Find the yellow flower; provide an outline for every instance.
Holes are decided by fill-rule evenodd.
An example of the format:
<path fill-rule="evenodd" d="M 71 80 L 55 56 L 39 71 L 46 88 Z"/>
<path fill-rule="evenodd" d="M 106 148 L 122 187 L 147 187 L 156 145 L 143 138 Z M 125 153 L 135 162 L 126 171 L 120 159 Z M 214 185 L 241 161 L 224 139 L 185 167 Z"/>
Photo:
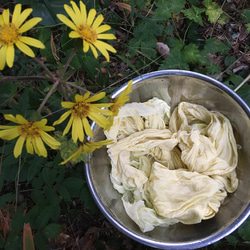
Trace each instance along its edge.
<path fill-rule="evenodd" d="M 79 147 L 71 156 L 61 163 L 60 164 L 62 165 L 71 160 L 72 158 L 72 161 L 76 161 L 78 157 L 82 154 L 88 154 L 94 151 L 95 150 L 100 148 L 105 145 L 109 145 L 109 144 L 113 143 L 113 140 L 104 140 L 102 141 L 97 142 L 87 141 L 85 142 L 81 145 Z"/>
<path fill-rule="evenodd" d="M 53 123 L 53 126 L 62 123 L 70 114 L 70 119 L 66 127 L 63 132 L 63 135 L 67 134 L 72 126 L 72 138 L 75 143 L 79 139 L 82 143 L 84 139 L 84 129 L 87 136 L 93 137 L 93 132 L 89 124 L 88 118 L 97 123 L 100 127 L 104 127 L 108 124 L 108 119 L 103 115 L 112 115 L 112 111 L 102 108 L 109 107 L 113 105 L 112 103 L 97 103 L 91 104 L 91 102 L 97 101 L 101 99 L 105 96 L 105 92 L 102 92 L 93 96 L 89 98 L 91 92 L 87 92 L 84 96 L 78 95 L 78 93 L 75 97 L 75 102 L 61 102 L 62 107 L 70 109 L 63 114 L 58 120 Z"/>
<path fill-rule="evenodd" d="M 88 16 L 86 12 L 86 7 L 82 1 L 80 1 L 80 9 L 75 2 L 71 1 L 72 8 L 65 4 L 64 8 L 67 13 L 72 20 L 68 19 L 65 15 L 59 14 L 57 15 L 58 19 L 73 30 L 69 34 L 69 38 L 79 38 L 83 40 L 83 50 L 86 54 L 90 47 L 96 59 L 98 55 L 96 48 L 103 54 L 107 61 L 109 61 L 109 57 L 108 50 L 116 54 L 116 50 L 109 44 L 99 40 L 100 39 L 111 40 L 117 38 L 112 34 L 103 33 L 112 28 L 108 25 L 100 25 L 104 19 L 102 14 L 98 15 L 95 20 L 96 13 L 96 9 L 90 9 Z"/>
<path fill-rule="evenodd" d="M 116 98 L 115 97 L 114 102 L 110 109 L 113 115 L 109 116 L 109 123 L 107 123 L 107 125 L 104 129 L 108 131 L 112 125 L 113 123 L 114 118 L 118 113 L 120 108 L 128 101 L 129 101 L 129 95 L 131 92 L 132 91 L 131 88 L 133 81 L 129 81 L 127 86 L 123 92 Z"/>
<path fill-rule="evenodd" d="M 46 133 L 48 131 L 53 131 L 54 127 L 50 126 L 46 126 L 47 119 L 43 119 L 40 121 L 31 122 L 26 120 L 23 116 L 19 115 L 14 116 L 10 114 L 4 114 L 5 119 L 21 125 L 12 126 L 8 126 L 0 125 L 0 129 L 3 129 L 0 132 L 0 138 L 4 140 L 11 140 L 19 136 L 19 137 L 15 145 L 14 151 L 14 155 L 16 158 L 21 154 L 24 143 L 26 140 L 26 149 L 28 153 L 33 154 L 34 152 L 40 156 L 47 157 L 47 151 L 44 145 L 43 141 L 50 147 L 53 149 L 57 149 L 61 144 L 53 138 L 53 137 Z"/>
<path fill-rule="evenodd" d="M 14 9 L 14 10 L 11 22 L 10 23 L 9 16 L 10 16 L 9 9 L 5 9 L 0 17 L 0 71 L 5 67 L 5 61 L 10 68 L 13 66 L 15 50 L 14 52 L 14 44 L 20 50 L 27 55 L 31 57 L 35 56 L 34 52 L 27 45 L 39 48 L 45 48 L 42 42 L 36 39 L 21 35 L 32 28 L 43 19 L 39 18 L 33 18 L 24 23 L 24 22 L 31 13 L 33 9 L 28 8 L 21 12 L 21 4 L 17 4 Z"/>

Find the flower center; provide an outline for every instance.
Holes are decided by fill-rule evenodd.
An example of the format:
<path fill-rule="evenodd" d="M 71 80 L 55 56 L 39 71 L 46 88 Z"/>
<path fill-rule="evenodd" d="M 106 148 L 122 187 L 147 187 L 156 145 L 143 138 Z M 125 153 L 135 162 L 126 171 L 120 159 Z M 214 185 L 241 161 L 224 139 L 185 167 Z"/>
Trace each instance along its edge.
<path fill-rule="evenodd" d="M 25 138 L 31 137 L 35 136 L 40 137 L 39 127 L 38 129 L 37 125 L 36 127 L 33 122 L 29 122 L 28 124 L 25 124 L 18 127 L 20 132 L 22 136 L 25 136 Z"/>
<path fill-rule="evenodd" d="M 19 29 L 15 27 L 15 25 L 11 23 L 12 24 L 8 24 L 10 25 L 5 24 L 2 26 L 0 26 L 0 42 L 4 45 L 12 45 L 16 43 L 19 39 Z"/>
<path fill-rule="evenodd" d="M 77 102 L 74 106 L 72 110 L 72 114 L 74 117 L 83 118 L 87 117 L 89 113 L 90 108 L 90 104 L 83 102 Z"/>
<path fill-rule="evenodd" d="M 97 34 L 96 32 L 90 25 L 86 24 L 82 24 L 77 28 L 77 32 L 80 34 L 81 38 L 85 40 L 90 43 L 94 43 L 97 39 Z"/>

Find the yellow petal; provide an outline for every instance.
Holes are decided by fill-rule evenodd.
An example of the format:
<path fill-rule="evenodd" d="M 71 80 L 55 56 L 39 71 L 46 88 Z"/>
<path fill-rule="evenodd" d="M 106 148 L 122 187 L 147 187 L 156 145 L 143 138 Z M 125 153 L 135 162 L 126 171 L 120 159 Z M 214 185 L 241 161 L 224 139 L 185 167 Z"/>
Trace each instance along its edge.
<path fill-rule="evenodd" d="M 5 66 L 6 56 L 7 50 L 7 46 L 4 46 L 0 48 L 0 70 L 3 70 Z"/>
<path fill-rule="evenodd" d="M 15 22 L 12 21 L 15 25 L 18 29 L 19 28 L 31 13 L 32 11 L 32 9 L 30 8 L 28 8 L 24 10 L 15 21 Z"/>
<path fill-rule="evenodd" d="M 72 125 L 73 121 L 73 118 L 72 115 L 66 127 L 63 132 L 63 135 L 67 134 Z"/>
<path fill-rule="evenodd" d="M 39 23 L 42 19 L 43 18 L 35 17 L 37 18 L 33 18 L 29 20 L 20 27 L 19 30 L 20 33 L 23 33 L 31 29 Z"/>
<path fill-rule="evenodd" d="M 21 36 L 19 40 L 24 43 L 31 46 L 43 49 L 44 48 L 45 48 L 44 44 L 40 41 L 31 37 Z"/>
<path fill-rule="evenodd" d="M 74 102 L 61 102 L 61 106 L 65 108 L 73 108 L 75 104 Z"/>
<path fill-rule="evenodd" d="M 111 26 L 110 26 L 106 24 L 98 27 L 97 27 L 95 31 L 98 33 L 96 34 L 99 34 L 111 29 Z"/>
<path fill-rule="evenodd" d="M 78 148 L 78 149 L 72 156 L 72 160 L 75 161 L 76 161 L 79 156 L 81 155 L 82 151 L 82 147 Z"/>
<path fill-rule="evenodd" d="M 32 142 L 31 137 L 28 137 L 26 141 L 26 149 L 29 154 L 34 154 L 33 146 Z"/>
<path fill-rule="evenodd" d="M 40 156 L 47 157 L 47 151 L 41 138 L 36 136 L 36 138 L 35 136 L 32 140 L 34 147 L 36 153 Z"/>
<path fill-rule="evenodd" d="M 85 139 L 84 138 L 83 126 L 82 123 L 81 118 L 74 118 L 72 128 L 72 138 L 74 142 L 77 142 L 78 137 L 81 142 Z"/>
<path fill-rule="evenodd" d="M 80 10 L 74 1 L 70 1 L 71 4 L 77 18 L 79 23 L 76 24 L 78 25 L 82 23 L 82 19 Z"/>
<path fill-rule="evenodd" d="M 18 48 L 20 50 L 25 54 L 31 57 L 34 57 L 35 55 L 34 53 L 27 45 L 20 41 L 16 42 L 16 45 Z"/>
<path fill-rule="evenodd" d="M 87 19 L 87 24 L 91 26 L 93 22 L 96 15 L 96 10 L 95 9 L 91 9 L 89 12 Z"/>
<path fill-rule="evenodd" d="M 104 45 L 105 43 L 101 41 L 97 40 L 94 44 L 101 53 L 106 59 L 109 63 L 110 59 L 110 58 L 106 48 Z"/>
<path fill-rule="evenodd" d="M 3 16 L 1 14 L 0 17 L 0 25 L 3 25 L 4 24 L 3 20 Z"/>
<path fill-rule="evenodd" d="M 15 23 L 16 21 L 19 17 L 21 13 L 21 4 L 17 4 L 14 9 L 12 19 L 12 23 Z"/>
<path fill-rule="evenodd" d="M 4 117 L 6 120 L 11 121 L 15 123 L 22 124 L 27 124 L 28 122 L 24 117 L 20 115 L 16 115 L 16 117 L 15 117 L 11 114 L 5 114 Z"/>
<path fill-rule="evenodd" d="M 39 121 L 36 121 L 35 120 L 34 125 L 40 129 L 42 129 L 43 131 L 43 129 L 47 123 L 47 119 L 43 119 Z"/>
<path fill-rule="evenodd" d="M 19 124 L 25 124 L 29 123 L 23 116 L 18 114 L 17 116 L 16 114 L 15 122 Z M 6 117 L 5 119 L 7 119 Z"/>
<path fill-rule="evenodd" d="M 14 157 L 16 158 L 21 154 L 23 146 L 25 139 L 25 137 L 24 136 L 20 136 L 17 141 L 14 148 Z"/>
<path fill-rule="evenodd" d="M 117 52 L 115 48 L 109 44 L 99 40 L 97 40 L 97 44 L 98 44 L 97 49 L 99 45 L 101 47 L 102 47 L 107 50 L 111 52 L 116 53 Z M 95 45 L 96 47 L 96 44 L 94 44 Z"/>
<path fill-rule="evenodd" d="M 72 38 L 80 38 L 81 37 L 79 33 L 76 31 L 72 31 L 69 33 L 69 37 Z"/>
<path fill-rule="evenodd" d="M 110 40 L 116 39 L 115 35 L 111 34 L 98 34 L 97 39 L 101 39 Z"/>
<path fill-rule="evenodd" d="M 87 99 L 86 98 L 86 102 L 93 102 L 101 99 L 105 97 L 106 93 L 105 92 L 101 92 L 97 94 Z"/>
<path fill-rule="evenodd" d="M 61 115 L 61 116 L 58 120 L 53 123 L 53 126 L 57 125 L 61 123 L 71 114 L 71 110 L 68 111 Z"/>
<path fill-rule="evenodd" d="M 66 25 L 72 29 L 76 31 L 77 29 L 76 25 L 64 15 L 60 14 L 57 14 L 57 18 Z"/>
<path fill-rule="evenodd" d="M 72 20 L 76 25 L 77 26 L 79 26 L 81 22 L 81 18 L 80 20 L 79 16 L 77 16 L 73 9 L 69 6 L 65 4 L 64 7 L 65 10 Z"/>
<path fill-rule="evenodd" d="M 9 67 L 10 68 L 14 67 L 13 66 L 14 60 L 15 51 L 14 50 L 14 45 L 10 45 L 7 47 L 6 56 L 6 62 Z"/>
<path fill-rule="evenodd" d="M 112 111 L 111 111 L 107 109 L 101 109 L 97 107 L 93 106 L 95 105 L 93 103 L 91 106 L 90 112 L 99 113 L 109 116 L 110 115 L 112 115 Z"/>
<path fill-rule="evenodd" d="M 86 135 L 90 136 L 88 137 L 93 137 L 93 132 L 90 125 L 89 124 L 88 120 L 85 118 L 83 118 L 82 121 L 84 128 L 84 129 L 86 133 Z"/>
<path fill-rule="evenodd" d="M 85 25 L 87 18 L 86 8 L 85 4 L 81 1 L 80 2 L 80 8 L 82 20 Z"/>
<path fill-rule="evenodd" d="M 89 49 L 89 43 L 85 40 L 83 40 L 83 51 L 86 53 Z"/>
<path fill-rule="evenodd" d="M 9 9 L 5 9 L 5 11 L 4 9 L 2 15 L 3 19 L 3 23 L 8 25 L 9 23 Z"/>
<path fill-rule="evenodd" d="M 98 56 L 98 53 L 95 47 L 91 44 L 89 44 L 90 47 L 92 51 L 95 58 L 99 57 Z"/>
<path fill-rule="evenodd" d="M 103 22 L 104 18 L 102 14 L 98 15 L 92 26 L 93 29 L 95 29 Z"/>
<path fill-rule="evenodd" d="M 76 152 L 73 154 L 65 160 L 64 161 L 59 164 L 62 165 L 63 165 L 72 159 L 77 152 Z"/>
<path fill-rule="evenodd" d="M 108 119 L 101 115 L 97 113 L 93 112 L 91 112 L 88 116 L 91 120 L 97 123 L 97 125 L 98 125 L 103 128 L 104 127 L 108 124 Z"/>
<path fill-rule="evenodd" d="M 84 96 L 82 96 L 78 94 L 75 96 L 75 101 L 78 102 L 82 102 L 86 100 L 90 95 L 90 92 L 89 91 L 85 93 Z"/>
<path fill-rule="evenodd" d="M 54 138 L 48 134 L 42 131 L 40 133 L 43 141 L 51 148 L 54 149 L 60 148 L 58 147 L 62 144 L 59 142 Z"/>
<path fill-rule="evenodd" d="M 9 126 L 9 128 L 4 130 L 0 131 L 0 138 L 4 140 L 11 140 L 19 136 L 20 135 L 19 133 L 18 126 Z"/>

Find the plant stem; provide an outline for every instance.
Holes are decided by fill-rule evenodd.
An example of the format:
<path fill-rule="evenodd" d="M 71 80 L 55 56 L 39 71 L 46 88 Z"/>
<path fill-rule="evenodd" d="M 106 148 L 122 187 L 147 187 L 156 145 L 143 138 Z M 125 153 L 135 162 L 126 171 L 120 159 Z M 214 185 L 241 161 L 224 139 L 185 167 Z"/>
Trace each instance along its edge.
<path fill-rule="evenodd" d="M 250 73 L 236 88 L 234 90 L 236 93 L 250 78 Z"/>
<path fill-rule="evenodd" d="M 49 98 L 56 89 L 61 82 L 62 79 L 65 74 L 68 67 L 72 59 L 76 52 L 76 49 L 74 49 L 70 55 L 59 77 L 60 78 L 57 78 L 52 87 L 43 100 L 38 109 L 37 112 L 40 114 L 44 106 Z M 44 66 L 47 68 L 45 65 Z"/>
<path fill-rule="evenodd" d="M 44 63 L 44 62 L 35 57 L 31 58 L 42 67 L 49 76 L 51 79 L 52 81 L 54 78 L 54 76 L 48 68 Z"/>
<path fill-rule="evenodd" d="M 19 81 L 28 80 L 26 81 L 30 80 L 34 81 L 35 80 L 48 80 L 48 77 L 44 76 L 3 76 L 5 77 L 1 78 L 0 85 L 4 84 L 5 82 L 12 81 Z"/>

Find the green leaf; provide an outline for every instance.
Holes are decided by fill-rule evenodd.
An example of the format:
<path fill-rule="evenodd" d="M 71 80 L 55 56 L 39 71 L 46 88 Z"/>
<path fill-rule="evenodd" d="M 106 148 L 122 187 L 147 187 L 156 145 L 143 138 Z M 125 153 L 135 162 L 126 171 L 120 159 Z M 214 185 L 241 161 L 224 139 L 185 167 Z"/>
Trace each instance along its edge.
<path fill-rule="evenodd" d="M 147 0 L 135 0 L 135 4 L 137 5 L 140 10 L 142 10 L 145 6 L 147 2 Z"/>
<path fill-rule="evenodd" d="M 14 215 L 12 216 L 11 225 L 11 229 L 14 231 L 18 232 L 22 230 L 23 228 L 23 226 L 25 221 L 25 217 L 23 216 L 23 212 L 24 212 L 22 207 L 19 207 L 16 211 Z"/>
<path fill-rule="evenodd" d="M 226 79 L 223 83 L 232 89 L 235 89 L 244 79 L 239 75 L 233 74 L 228 77 Z"/>
<path fill-rule="evenodd" d="M 247 23 L 246 25 L 248 33 L 250 33 L 250 23 Z"/>
<path fill-rule="evenodd" d="M 52 224 L 48 224 L 43 230 L 44 235 L 49 239 L 50 238 L 54 238 L 58 236 L 62 230 L 62 226 L 58 224 L 54 223 L 50 223 Z"/>
<path fill-rule="evenodd" d="M 37 218 L 35 222 L 37 227 L 40 228 L 42 228 L 46 226 L 50 220 L 55 221 L 57 221 L 60 216 L 60 211 L 61 213 L 60 206 L 57 204 L 52 204 L 52 205 L 45 207 L 40 213 Z"/>
<path fill-rule="evenodd" d="M 185 0 L 167 0 L 169 1 L 163 0 L 156 0 L 155 3 L 157 7 L 157 8 L 154 13 L 154 17 L 161 18 L 164 20 L 166 20 L 170 18 L 172 13 L 175 14 L 177 14 L 181 12 L 185 6 L 186 2 Z"/>
<path fill-rule="evenodd" d="M 184 47 L 183 54 L 183 58 L 186 63 L 189 63 L 194 64 L 200 62 L 201 58 L 200 52 L 198 48 L 195 44 L 191 43 L 189 44 L 188 45 Z"/>
<path fill-rule="evenodd" d="M 39 0 L 41 1 L 33 0 L 28 1 L 26 0 L 20 0 L 16 2 L 18 2 L 32 6 L 33 11 L 32 14 L 35 17 L 41 17 L 42 19 L 43 20 L 39 23 L 45 25 L 43 26 L 48 26 L 53 25 L 59 22 L 59 21 L 56 16 L 57 13 L 66 14 L 66 13 L 63 6 L 65 4 L 69 4 L 69 1 L 65 0 Z"/>
<path fill-rule="evenodd" d="M 201 13 L 202 13 L 206 10 L 203 8 L 199 8 L 195 6 L 192 6 L 192 8 L 188 9 L 182 11 L 187 18 L 197 23 L 202 26 L 203 26 L 202 16 Z"/>
<path fill-rule="evenodd" d="M 8 104 L 12 101 L 13 96 L 16 94 L 19 84 L 18 84 L 14 82 L 7 82 L 5 83 L 0 85 L 0 106 L 2 107 Z"/>
<path fill-rule="evenodd" d="M 164 60 L 162 64 L 159 68 L 159 70 L 170 69 L 178 69 L 189 70 L 189 65 L 184 61 L 184 57 L 182 52 L 179 46 L 178 45 L 171 49 L 170 48 L 170 53 L 168 58 Z"/>
<path fill-rule="evenodd" d="M 212 2 L 212 0 L 205 0 L 204 2 L 205 8 L 206 6 L 206 10 L 205 12 L 208 17 L 208 19 L 211 23 L 215 23 L 217 22 L 221 24 L 225 24 L 225 22 L 226 16 L 222 14 L 224 14 L 223 10 L 218 5 L 216 2 Z"/>
<path fill-rule="evenodd" d="M 206 54 L 211 53 L 215 53 L 219 52 L 221 54 L 226 54 L 228 51 L 229 49 L 230 48 L 221 41 L 213 38 L 209 38 L 211 39 L 207 39 L 205 43 L 204 49 L 204 53 Z"/>
<path fill-rule="evenodd" d="M 5 203 L 10 203 L 15 199 L 15 195 L 12 193 L 5 193 L 7 194 L 2 194 L 0 197 L 0 207 L 3 207 L 7 204 Z"/>
<path fill-rule="evenodd" d="M 65 202 L 69 202 L 71 201 L 71 197 L 67 188 L 62 185 L 59 185 L 57 188 L 57 190 L 59 194 Z"/>
<path fill-rule="evenodd" d="M 97 207 L 93 199 L 87 186 L 84 186 L 84 187 L 81 192 L 80 197 L 81 201 L 85 204 L 83 205 L 88 208 L 92 211 L 96 211 L 97 209 Z"/>
<path fill-rule="evenodd" d="M 242 239 L 246 241 L 250 241 L 250 219 L 248 218 L 241 226 L 237 231 L 238 231 L 238 233 Z"/>
<path fill-rule="evenodd" d="M 246 83 L 246 84 L 241 87 L 237 92 L 238 95 L 245 101 L 248 106 L 250 106 L 250 85 Z M 250 225 L 250 222 L 248 222 L 248 225 Z M 250 241 L 250 238 L 248 238 L 249 239 Z"/>
<path fill-rule="evenodd" d="M 51 169 L 47 167 L 44 167 L 42 171 L 42 175 L 46 184 L 49 186 L 51 186 L 55 181 L 57 173 L 57 170 L 54 168 Z"/>
<path fill-rule="evenodd" d="M 246 10 L 243 10 L 241 15 L 244 21 L 250 23 L 250 10 L 248 9 L 244 9 Z"/>
<path fill-rule="evenodd" d="M 48 240 L 45 236 L 43 232 L 39 231 L 34 235 L 34 239 L 35 245 L 38 249 L 39 250 L 41 250 L 50 249 L 51 247 Z"/>
<path fill-rule="evenodd" d="M 44 204 L 45 206 L 45 201 L 44 196 L 42 191 L 40 190 L 34 189 L 36 190 L 32 190 L 31 194 L 31 198 L 35 203 L 35 204 L 43 206 Z"/>
<path fill-rule="evenodd" d="M 83 187 L 84 182 L 83 179 L 82 179 L 75 177 L 67 177 L 62 183 L 63 186 L 68 190 L 70 195 L 72 196 L 70 197 L 79 197 L 81 190 Z"/>
<path fill-rule="evenodd" d="M 236 247 L 239 241 L 239 238 L 234 235 L 230 234 L 232 235 L 227 236 L 226 239 L 227 242 L 234 247 Z"/>

